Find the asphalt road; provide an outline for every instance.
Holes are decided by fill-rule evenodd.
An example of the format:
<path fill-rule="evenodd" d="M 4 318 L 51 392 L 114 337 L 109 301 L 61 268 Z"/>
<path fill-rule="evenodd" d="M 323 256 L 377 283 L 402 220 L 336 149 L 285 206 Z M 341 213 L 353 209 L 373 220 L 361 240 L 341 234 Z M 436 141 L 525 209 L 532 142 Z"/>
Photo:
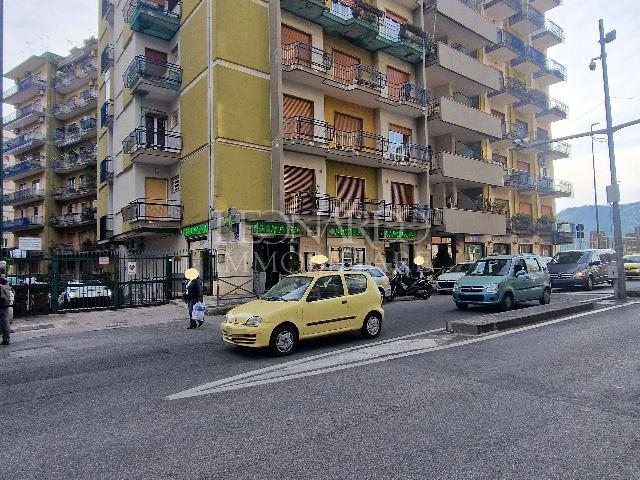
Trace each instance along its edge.
<path fill-rule="evenodd" d="M 428 352 L 331 371 L 220 393 L 169 401 L 168 396 L 202 384 L 270 366 L 277 368 L 290 360 L 274 359 L 263 353 L 236 349 L 221 342 L 214 320 L 198 331 L 186 330 L 181 322 L 29 339 L 0 350 L 0 479 L 318 479 L 525 479 L 628 479 L 640 477 L 640 406 L 639 305 L 629 306 L 467 344 L 444 344 Z M 351 334 L 306 344 L 292 360 L 308 359 L 313 367 L 319 354 L 335 352 L 336 362 L 354 362 L 345 349 L 361 348 L 362 357 L 376 357 L 375 348 L 406 350 L 410 345 L 395 338 L 441 328 L 450 319 L 487 313 L 481 310 L 457 312 L 449 297 L 435 297 L 426 302 L 400 302 L 387 305 L 382 345 L 374 348 Z M 439 345 L 441 331 L 424 336 L 424 345 Z"/>

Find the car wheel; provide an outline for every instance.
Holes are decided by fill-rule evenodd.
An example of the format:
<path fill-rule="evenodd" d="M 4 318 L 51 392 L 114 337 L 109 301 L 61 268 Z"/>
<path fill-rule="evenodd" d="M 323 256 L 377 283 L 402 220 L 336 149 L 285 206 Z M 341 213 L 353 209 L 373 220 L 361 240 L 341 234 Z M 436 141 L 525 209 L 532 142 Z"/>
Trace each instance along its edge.
<path fill-rule="evenodd" d="M 513 295 L 509 292 L 506 292 L 504 296 L 500 306 L 502 311 L 507 311 L 511 310 L 514 306 L 514 299 Z"/>
<path fill-rule="evenodd" d="M 539 300 L 540 305 L 545 305 L 550 303 L 551 299 L 551 293 L 550 289 L 546 288 L 545 289 L 542 296 Z"/>
<path fill-rule="evenodd" d="M 456 303 L 456 307 L 460 310 L 467 310 L 469 306 L 468 304 L 460 303 Z"/>
<path fill-rule="evenodd" d="M 589 276 L 585 288 L 588 291 L 592 291 L 594 287 L 594 282 L 593 277 Z"/>
<path fill-rule="evenodd" d="M 382 320 L 378 314 L 370 313 L 365 317 L 361 331 L 362 335 L 366 338 L 376 338 L 381 332 L 382 324 Z"/>
<path fill-rule="evenodd" d="M 278 327 L 273 331 L 270 340 L 269 347 L 272 353 L 277 356 L 285 356 L 291 354 L 296 348 L 298 341 L 298 335 L 296 330 L 290 325 L 285 324 Z"/>

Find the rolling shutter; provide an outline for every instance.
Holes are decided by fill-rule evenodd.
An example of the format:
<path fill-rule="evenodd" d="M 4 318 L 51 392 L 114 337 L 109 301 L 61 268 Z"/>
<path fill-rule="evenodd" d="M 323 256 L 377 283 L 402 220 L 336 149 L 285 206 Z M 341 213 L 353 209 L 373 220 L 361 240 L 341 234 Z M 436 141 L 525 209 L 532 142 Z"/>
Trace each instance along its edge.
<path fill-rule="evenodd" d="M 361 216 L 363 209 L 362 200 L 364 199 L 365 185 L 365 179 L 347 176 L 336 175 L 336 192 L 337 196 L 336 203 L 336 211 L 340 217 L 357 217 Z"/>
<path fill-rule="evenodd" d="M 313 139 L 314 129 L 314 105 L 312 101 L 288 95 L 283 95 L 284 138 L 290 139 L 295 138 Z"/>
<path fill-rule="evenodd" d="M 360 64 L 360 59 L 356 57 L 334 50 L 333 53 L 334 73 L 334 77 L 337 82 L 347 84 L 351 84 L 355 82 L 357 72 L 355 65 Z"/>
<path fill-rule="evenodd" d="M 532 203 L 521 202 L 519 204 L 519 213 L 530 215 L 534 214 L 533 213 Z"/>
<path fill-rule="evenodd" d="M 290 65 L 299 64 L 310 67 L 311 65 L 311 54 L 312 38 L 310 34 L 293 28 L 283 24 L 281 30 L 282 34 L 281 38 L 283 49 L 283 64 Z"/>
<path fill-rule="evenodd" d="M 410 75 L 409 74 L 391 67 L 387 67 L 388 95 L 389 99 L 396 101 L 400 101 L 401 99 L 402 85 L 409 83 L 410 79 Z"/>
<path fill-rule="evenodd" d="M 315 171 L 311 169 L 287 165 L 284 165 L 285 212 L 295 214 L 310 214 L 314 212 L 315 202 L 308 193 L 315 185 Z"/>
<path fill-rule="evenodd" d="M 517 170 L 528 173 L 530 173 L 530 165 L 528 162 L 522 161 L 519 160 L 517 163 Z"/>
<path fill-rule="evenodd" d="M 354 149 L 359 147 L 359 132 L 362 131 L 363 125 L 363 119 L 336 112 L 334 118 L 334 124 L 336 131 L 336 142 L 338 147 L 342 147 Z"/>
<path fill-rule="evenodd" d="M 401 183 L 397 182 L 392 182 L 391 185 L 392 203 L 398 205 L 414 205 L 414 186 L 410 184 Z"/>

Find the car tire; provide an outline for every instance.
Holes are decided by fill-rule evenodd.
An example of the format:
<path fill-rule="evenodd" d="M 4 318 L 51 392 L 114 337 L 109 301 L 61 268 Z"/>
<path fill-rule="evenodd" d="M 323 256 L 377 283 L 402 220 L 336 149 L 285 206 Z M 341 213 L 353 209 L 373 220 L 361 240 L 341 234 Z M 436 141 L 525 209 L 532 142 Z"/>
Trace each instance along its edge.
<path fill-rule="evenodd" d="M 272 333 L 269 344 L 269 348 L 272 354 L 276 356 L 285 356 L 294 352 L 298 343 L 298 334 L 296 330 L 293 326 L 286 324 L 278 326 Z"/>
<path fill-rule="evenodd" d="M 514 299 L 513 294 L 509 293 L 511 292 L 506 292 L 503 297 L 502 301 L 500 305 L 500 310 L 504 312 L 511 310 L 514 306 Z"/>
<path fill-rule="evenodd" d="M 549 288 L 545 288 L 545 289 L 542 296 L 539 300 L 540 305 L 546 305 L 550 303 L 551 299 L 551 291 Z"/>
<path fill-rule="evenodd" d="M 460 303 L 456 303 L 456 305 L 457 309 L 462 310 L 467 310 L 469 306 L 468 304 Z"/>
<path fill-rule="evenodd" d="M 589 276 L 587 280 L 587 284 L 585 286 L 585 290 L 590 291 L 592 291 L 594 288 L 594 281 L 592 276 Z"/>
<path fill-rule="evenodd" d="M 382 320 L 379 314 L 375 313 L 369 313 L 365 318 L 361 330 L 362 336 L 366 338 L 371 339 L 378 337 L 380 335 L 382 328 Z"/>

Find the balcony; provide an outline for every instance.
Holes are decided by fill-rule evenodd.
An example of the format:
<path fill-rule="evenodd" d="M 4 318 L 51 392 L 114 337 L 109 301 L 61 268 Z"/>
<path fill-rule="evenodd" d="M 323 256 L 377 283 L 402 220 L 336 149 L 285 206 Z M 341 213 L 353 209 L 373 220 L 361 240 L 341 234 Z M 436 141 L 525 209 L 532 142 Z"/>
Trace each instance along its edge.
<path fill-rule="evenodd" d="M 442 42 L 438 42 L 431 51 L 427 53 L 425 62 L 427 86 L 433 89 L 439 86 L 450 84 L 455 92 L 459 92 L 467 96 L 474 96 L 500 88 L 500 72 L 496 69 L 479 61 L 473 57 L 460 46 L 454 47 Z"/>
<path fill-rule="evenodd" d="M 3 172 L 4 180 L 18 181 L 20 179 L 39 174 L 45 171 L 45 165 L 43 159 L 39 157 L 31 159 L 23 160 L 13 165 L 5 167 Z"/>
<path fill-rule="evenodd" d="M 133 31 L 165 40 L 171 40 L 180 28 L 181 16 L 181 2 L 176 0 L 166 0 L 162 1 L 146 0 L 128 0 L 123 12 L 125 21 Z"/>
<path fill-rule="evenodd" d="M 306 85 L 322 91 L 336 98 L 371 108 L 384 108 L 389 111 L 405 114 L 411 116 L 421 113 L 428 104 L 430 91 L 411 83 L 398 84 L 390 83 L 386 75 L 372 68 L 362 64 L 347 66 L 333 62 L 331 53 L 321 50 L 300 42 L 282 45 L 283 59 L 283 79 Z"/>
<path fill-rule="evenodd" d="M 104 128 L 108 128 L 113 124 L 114 112 L 113 110 L 114 108 L 113 100 L 106 100 L 101 107 L 100 111 L 101 127 Z"/>
<path fill-rule="evenodd" d="M 534 32 L 531 36 L 531 43 L 535 48 L 543 50 L 547 49 L 560 44 L 564 42 L 564 30 L 559 26 L 550 20 L 546 20 L 544 26 L 540 29 Z"/>
<path fill-rule="evenodd" d="M 568 117 L 568 106 L 565 104 L 555 99 L 549 99 L 547 103 L 546 108 L 540 112 L 536 114 L 536 118 L 541 121 L 548 122 L 553 122 L 557 121 L 564 120 Z"/>
<path fill-rule="evenodd" d="M 113 65 L 114 59 L 114 48 L 112 44 L 107 44 L 103 50 L 100 57 L 100 67 L 103 74 L 107 70 Z"/>
<path fill-rule="evenodd" d="M 514 30 L 521 36 L 525 37 L 538 30 L 539 29 L 544 27 L 545 20 L 544 15 L 533 7 L 529 3 L 516 14 L 509 18 L 508 22 L 510 27 Z"/>
<path fill-rule="evenodd" d="M 527 94 L 522 97 L 519 101 L 513 104 L 513 108 L 520 113 L 527 115 L 536 115 L 544 111 L 549 106 L 549 98 L 542 92 L 535 89 L 527 89 Z"/>
<path fill-rule="evenodd" d="M 110 155 L 100 162 L 100 183 L 113 182 L 113 164 Z"/>
<path fill-rule="evenodd" d="M 491 44 L 495 43 L 497 36 L 497 28 L 491 20 L 485 17 L 476 10 L 476 5 L 480 4 L 480 0 L 432 0 L 425 3 L 423 8 L 425 24 L 425 30 L 437 38 L 447 38 L 449 44 L 460 44 L 474 51 Z"/>
<path fill-rule="evenodd" d="M 528 96 L 528 91 L 525 83 L 517 79 L 507 76 L 503 76 L 500 81 L 501 85 L 500 89 L 494 91 L 489 93 L 488 96 L 492 106 L 504 107 L 504 106 L 512 104 Z"/>
<path fill-rule="evenodd" d="M 511 234 L 520 235 L 530 236 L 534 235 L 538 233 L 538 229 L 535 221 L 531 215 L 525 214 L 516 214 L 507 218 L 507 233 Z"/>
<path fill-rule="evenodd" d="M 99 241 L 105 241 L 113 237 L 114 230 L 113 227 L 113 215 L 105 215 L 99 218 Z"/>
<path fill-rule="evenodd" d="M 474 210 L 467 210 L 455 208 L 447 208 L 443 210 L 443 225 L 436 229 L 451 234 L 488 235 L 504 235 L 506 232 L 506 218 L 504 215 Z"/>
<path fill-rule="evenodd" d="M 534 78 L 539 86 L 549 86 L 561 82 L 566 81 L 567 75 L 566 67 L 551 59 L 547 59 L 544 65 L 539 70 L 534 73 Z"/>
<path fill-rule="evenodd" d="M 519 142 L 529 138 L 531 134 L 527 130 L 522 128 L 520 125 L 507 122 L 501 122 L 502 133 L 502 137 L 495 139 L 490 142 L 491 146 L 494 151 L 499 151 L 506 152 L 511 149 Z"/>
<path fill-rule="evenodd" d="M 18 156 L 31 150 L 39 147 L 44 144 L 44 134 L 37 132 L 28 132 L 5 142 L 2 150 L 4 155 L 11 155 Z"/>
<path fill-rule="evenodd" d="M 502 136 L 501 122 L 498 117 L 484 112 L 462 101 L 455 100 L 448 97 L 443 97 L 433 100 L 429 108 L 428 117 L 429 135 L 438 136 L 452 133 L 456 139 L 464 143 L 478 142 L 487 138 L 498 138 Z"/>
<path fill-rule="evenodd" d="M 523 53 L 518 57 L 512 60 L 511 61 L 511 66 L 523 75 L 530 75 L 535 72 L 536 72 L 545 67 L 546 63 L 546 58 L 544 54 L 538 50 L 532 47 L 526 47 Z"/>
<path fill-rule="evenodd" d="M 407 24 L 398 25 L 396 22 L 389 23 L 382 19 L 380 25 L 378 40 L 384 43 L 384 47 L 379 49 L 406 62 L 414 64 L 422 60 L 425 46 L 429 42 L 429 38 L 427 34 L 416 29 Z"/>
<path fill-rule="evenodd" d="M 3 129 L 7 130 L 11 130 L 24 128 L 36 122 L 44 120 L 45 114 L 44 108 L 40 105 L 29 104 L 20 109 L 17 109 L 3 118 Z"/>
<path fill-rule="evenodd" d="M 125 87 L 129 88 L 132 93 L 140 94 L 152 99 L 167 101 L 167 96 L 173 94 L 178 95 L 182 80 L 182 68 L 178 65 L 168 63 L 155 60 L 151 58 L 143 56 L 136 56 L 128 67 L 123 75 L 123 80 Z"/>
<path fill-rule="evenodd" d="M 24 103 L 30 98 L 37 95 L 44 95 L 46 88 L 46 81 L 38 76 L 32 75 L 22 80 L 13 86 L 3 92 L 3 102 L 8 104 L 15 105 Z"/>
<path fill-rule="evenodd" d="M 529 3 L 540 12 L 545 12 L 551 9 L 559 6 L 562 4 L 562 0 L 529 0 Z"/>
<path fill-rule="evenodd" d="M 24 217 L 12 220 L 5 220 L 3 223 L 3 228 L 5 233 L 39 229 L 44 227 L 43 217 L 37 216 L 32 216 L 30 217 Z"/>
<path fill-rule="evenodd" d="M 430 179 L 435 183 L 454 182 L 463 187 L 477 187 L 483 185 L 487 185 L 498 187 L 503 185 L 503 168 L 501 164 L 486 161 L 459 154 L 446 152 L 438 152 L 433 157 L 431 165 L 431 172 Z"/>
<path fill-rule="evenodd" d="M 70 71 L 58 74 L 58 76 L 54 81 L 54 86 L 57 92 L 64 95 L 68 94 L 89 83 L 98 79 L 98 71 L 94 59 L 83 64 Z"/>
<path fill-rule="evenodd" d="M 54 106 L 53 111 L 53 116 L 60 121 L 64 121 L 91 111 L 95 111 L 97 107 L 97 91 L 94 89 L 89 89 L 80 93 L 77 97 L 73 97 L 65 104 L 59 104 Z"/>
<path fill-rule="evenodd" d="M 547 160 L 555 160 L 569 158 L 571 151 L 571 147 L 569 143 L 565 142 L 551 142 L 551 143 L 539 146 L 540 152 L 538 156 Z"/>
<path fill-rule="evenodd" d="M 181 223 L 183 216 L 183 208 L 179 202 L 156 199 L 150 199 L 140 198 L 130 203 L 121 210 L 122 220 L 129 223 L 132 231 L 145 232 L 179 232 Z"/>
<path fill-rule="evenodd" d="M 57 148 L 65 148 L 76 144 L 93 137 L 96 136 L 97 126 L 96 118 L 91 118 L 82 121 L 80 127 L 76 125 L 67 128 L 65 132 L 61 130 L 57 132 L 54 141 Z"/>
<path fill-rule="evenodd" d="M 517 151 L 530 154 L 538 154 L 544 151 L 545 146 L 536 144 L 536 142 L 545 140 L 545 137 L 538 137 L 533 131 L 525 131 L 523 126 L 516 124 L 517 132 L 514 132 L 514 147 Z"/>
<path fill-rule="evenodd" d="M 400 205 L 377 199 L 343 199 L 324 194 L 311 195 L 307 192 L 285 192 L 285 211 L 286 215 L 322 217 L 328 218 L 349 218 L 372 221 L 381 221 L 403 223 L 430 224 L 435 212 L 427 206 L 421 205 Z"/>
<path fill-rule="evenodd" d="M 18 190 L 12 193 L 3 195 L 3 199 L 4 205 L 10 205 L 14 206 L 40 202 L 44 200 L 45 193 L 43 188 L 26 188 L 24 189 Z"/>
<path fill-rule="evenodd" d="M 484 0 L 484 14 L 489 18 L 496 22 L 501 22 L 509 18 L 521 11 L 521 5 L 519 0 Z"/>
<path fill-rule="evenodd" d="M 79 155 L 74 152 L 66 155 L 63 160 L 55 162 L 53 166 L 53 171 L 57 174 L 64 174 L 76 172 L 96 165 L 96 153 L 94 149 L 93 151 L 82 151 Z"/>
<path fill-rule="evenodd" d="M 114 0 L 101 0 L 101 14 L 102 18 L 110 22 L 113 22 L 114 8 Z"/>
<path fill-rule="evenodd" d="M 97 222 L 96 213 L 91 211 L 92 212 L 88 212 L 60 215 L 62 216 L 49 217 L 50 225 L 58 229 L 67 229 L 95 225 Z"/>
<path fill-rule="evenodd" d="M 537 180 L 537 189 L 541 197 L 542 196 L 554 197 L 558 198 L 562 197 L 573 198 L 573 186 L 571 182 L 544 177 L 539 177 Z"/>
<path fill-rule="evenodd" d="M 561 245 L 570 244 L 574 243 L 575 229 L 575 224 L 568 222 L 560 222 L 555 224 L 555 229 L 552 236 L 552 240 L 554 245 Z"/>
<path fill-rule="evenodd" d="M 510 170 L 504 174 L 504 184 L 506 187 L 510 187 L 520 192 L 531 192 L 536 190 L 537 186 L 536 179 L 532 176 L 530 172 L 518 170 Z"/>
<path fill-rule="evenodd" d="M 123 142 L 124 153 L 130 155 L 132 163 L 141 163 L 159 165 L 171 165 L 180 160 L 182 145 L 182 135 L 178 132 L 168 131 L 143 127 L 137 127 L 134 131 L 127 136 Z"/>
<path fill-rule="evenodd" d="M 425 172 L 429 167 L 429 151 L 427 147 L 413 143 L 399 144 L 391 143 L 383 136 L 373 133 L 361 131 L 346 132 L 339 130 L 323 121 L 304 117 L 291 117 L 284 119 L 284 149 L 323 157 L 332 160 L 367 166 L 387 168 L 416 173 Z"/>
<path fill-rule="evenodd" d="M 72 186 L 62 187 L 52 187 L 52 197 L 57 201 L 66 201 L 88 197 L 95 197 L 97 191 L 96 189 L 95 180 L 90 182 L 81 182 L 79 187 Z"/>
<path fill-rule="evenodd" d="M 523 55 L 524 55 L 526 48 L 524 43 L 521 39 L 502 29 L 498 29 L 497 43 L 487 46 L 485 51 L 488 58 L 497 64 L 507 63 Z"/>

